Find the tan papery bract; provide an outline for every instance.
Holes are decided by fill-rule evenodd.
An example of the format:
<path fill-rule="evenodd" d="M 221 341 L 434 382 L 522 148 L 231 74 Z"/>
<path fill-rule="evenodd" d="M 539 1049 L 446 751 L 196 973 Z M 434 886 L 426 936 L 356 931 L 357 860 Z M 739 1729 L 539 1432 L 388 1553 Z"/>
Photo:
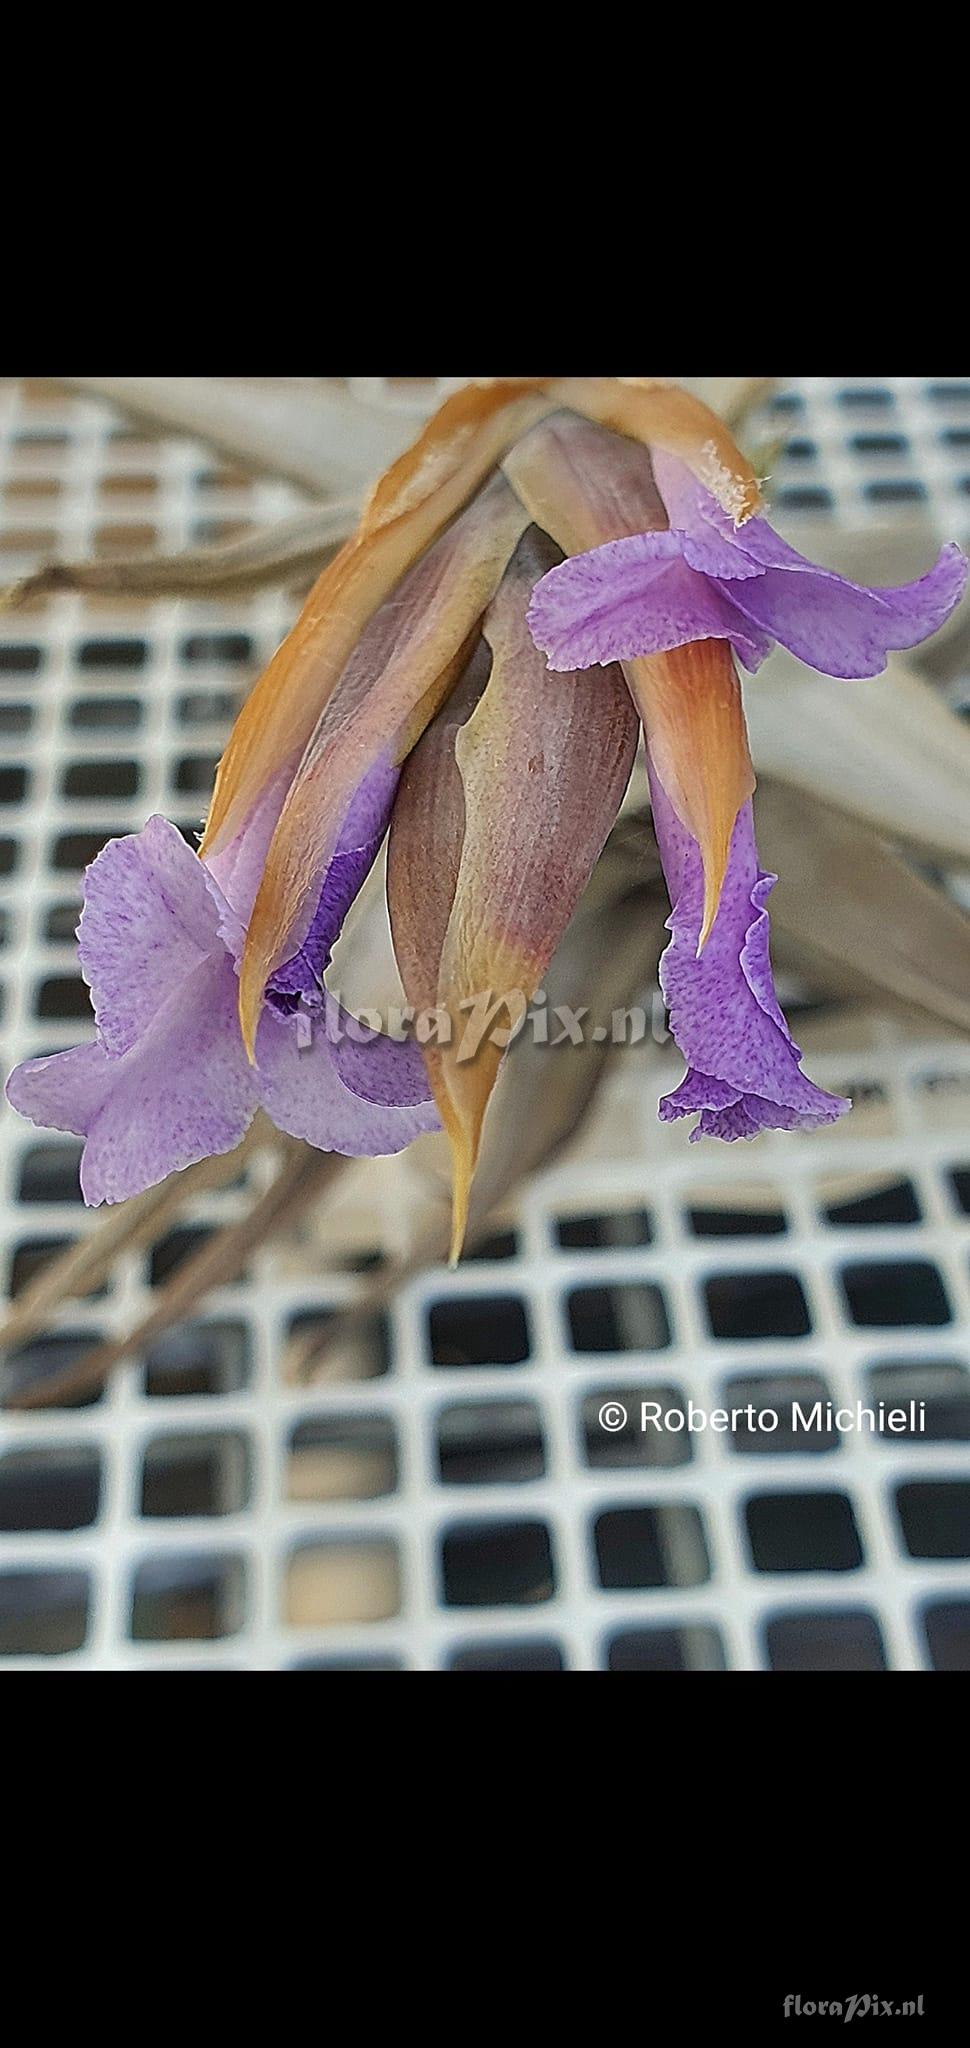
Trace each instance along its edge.
<path fill-rule="evenodd" d="M 302 943 L 351 797 L 378 760 L 401 763 L 454 684 L 465 646 L 496 589 L 528 517 L 503 478 L 497 475 L 409 574 L 407 580 L 372 621 L 353 654 L 305 752 L 286 799 L 268 853 L 250 920 L 240 975 L 240 1021 L 247 1049 L 252 1053 L 266 980 Z"/>
<path fill-rule="evenodd" d="M 759 511 L 762 503 L 760 484 L 748 459 L 741 453 L 724 421 L 697 396 L 675 385 L 647 379 L 577 378 L 553 380 L 545 387 L 558 402 L 610 429 L 680 458 L 738 525 Z"/>
<path fill-rule="evenodd" d="M 460 1252 L 471 1184 L 486 1110 L 504 1052 L 503 1035 L 521 1023 L 615 820 L 637 751 L 637 719 L 618 668 L 551 677 L 527 630 L 526 611 L 534 582 L 560 558 L 547 538 L 534 529 L 523 540 L 484 621 L 484 636 L 493 654 L 489 682 L 466 718 L 451 704 L 411 758 L 395 805 L 388 864 L 388 894 L 397 956 L 408 997 L 418 1009 L 439 1008 L 450 1022 L 450 1041 L 425 1049 L 435 1098 L 452 1147 L 454 1178 L 453 1258 Z"/>
<path fill-rule="evenodd" d="M 809 809 L 815 796 L 829 799 L 876 829 L 909 843 L 932 859 L 970 865 L 970 729 L 910 659 L 891 651 L 884 674 L 847 683 L 809 670 L 786 651 L 778 647 L 744 688 L 752 745 L 760 779 L 767 772 L 802 789 Z"/>
<path fill-rule="evenodd" d="M 267 668 L 239 715 L 219 767 L 201 852 L 215 852 L 235 836 L 260 790 L 295 747 L 306 744 L 366 624 L 406 572 L 466 504 L 517 435 L 549 409 L 546 402 L 531 395 L 528 382 L 468 388 L 450 398 L 375 488 L 356 532 L 318 580 L 296 624 Z"/>

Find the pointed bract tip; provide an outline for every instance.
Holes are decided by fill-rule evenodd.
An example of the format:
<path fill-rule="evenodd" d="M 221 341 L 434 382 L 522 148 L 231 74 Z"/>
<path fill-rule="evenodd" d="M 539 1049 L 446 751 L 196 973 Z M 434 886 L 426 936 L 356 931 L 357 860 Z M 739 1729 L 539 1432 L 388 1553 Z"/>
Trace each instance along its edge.
<path fill-rule="evenodd" d="M 452 1166 L 452 1223 L 449 1263 L 453 1269 L 461 1257 L 467 1230 L 471 1189 L 481 1147 L 484 1119 L 501 1060 L 501 1050 L 486 1043 L 473 1063 L 457 1066 L 434 1063 L 432 1083 L 440 1116 L 449 1141 Z"/>
<path fill-rule="evenodd" d="M 256 1062 L 256 1038 L 262 1004 L 262 988 L 257 989 L 254 1001 L 252 989 L 244 974 L 240 978 L 238 1008 L 240 1029 L 244 1047 L 249 1065 L 255 1067 Z"/>
<path fill-rule="evenodd" d="M 726 842 L 704 850 L 703 858 L 704 880 L 704 896 L 702 918 L 695 958 L 700 958 L 710 936 L 717 918 L 724 881 L 727 869 L 730 847 L 730 836 Z"/>
<path fill-rule="evenodd" d="M 453 1183 L 452 1214 L 452 1226 L 448 1262 L 450 1270 L 456 1270 L 460 1262 L 464 1246 L 467 1230 L 470 1187 L 470 1179 L 466 1178 L 460 1186 L 457 1171 Z"/>
<path fill-rule="evenodd" d="M 452 1169 L 452 1207 L 451 1234 L 448 1263 L 452 1271 L 459 1264 L 467 1232 L 471 1188 L 479 1151 L 480 1128 L 471 1127 L 452 1111 L 444 1120 L 450 1146 Z"/>

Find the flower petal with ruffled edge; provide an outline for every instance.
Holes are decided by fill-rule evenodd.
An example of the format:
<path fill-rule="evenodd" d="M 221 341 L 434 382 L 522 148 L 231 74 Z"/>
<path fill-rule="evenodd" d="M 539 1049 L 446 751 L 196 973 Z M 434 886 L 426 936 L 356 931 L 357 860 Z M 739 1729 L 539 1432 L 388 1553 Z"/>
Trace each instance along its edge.
<path fill-rule="evenodd" d="M 309 1045 L 300 1041 L 294 1021 L 267 1009 L 261 1018 L 257 1037 L 256 1086 L 261 1103 L 277 1127 L 317 1147 L 355 1157 L 396 1154 L 419 1135 L 440 1128 L 420 1047 L 410 1040 L 398 1042 L 381 1033 L 358 1033 L 356 1021 L 325 993 L 320 1018 L 315 1020 Z"/>
<path fill-rule="evenodd" d="M 81 1166 L 81 1189 L 87 1203 L 117 1202 L 163 1179 L 174 1170 L 232 1149 L 241 1141 L 259 1103 L 235 1021 L 236 981 L 233 963 L 218 933 L 218 912 L 203 869 L 174 826 L 154 816 L 140 834 L 109 842 L 87 872 L 80 928 L 80 963 L 91 993 L 98 1030 L 96 1043 L 23 1064 L 9 1077 L 6 1093 L 15 1108 L 41 1126 L 67 1130 L 87 1140 Z"/>
<path fill-rule="evenodd" d="M 948 544 L 926 576 L 894 589 L 866 588 L 805 560 L 758 515 L 737 526 L 678 458 L 655 452 L 654 474 L 671 523 L 668 532 L 647 532 L 607 543 L 551 569 L 534 591 L 528 619 L 534 637 L 556 669 L 648 656 L 710 636 L 729 640 L 746 668 L 754 673 L 775 641 L 820 672 L 844 679 L 871 677 L 884 671 L 890 651 L 911 648 L 937 632 L 964 595 L 970 565 L 959 546 Z"/>
<path fill-rule="evenodd" d="M 759 869 L 750 802 L 742 808 L 735 827 L 718 913 L 702 954 L 696 955 L 703 910 L 703 870 L 698 846 L 678 819 L 655 773 L 651 771 L 651 793 L 656 831 L 673 908 L 668 924 L 673 939 L 661 961 L 660 978 L 672 1034 L 689 1067 L 683 1083 L 659 1105 L 664 1122 L 700 1111 L 700 1121 L 691 1139 L 707 1135 L 729 1140 L 754 1137 L 763 1128 L 812 1128 L 835 1121 L 851 1107 L 847 1100 L 819 1090 L 800 1069 L 800 1056 L 776 998 L 770 962 L 767 900 L 776 878 Z"/>
<path fill-rule="evenodd" d="M 121 1201 L 200 1159 L 231 1150 L 240 1142 L 260 1102 L 280 1128 L 322 1148 L 357 1156 L 393 1153 L 438 1123 L 418 1047 L 377 1036 L 364 1046 L 353 1043 L 353 1024 L 332 1001 L 306 1043 L 294 1019 L 266 1010 L 260 1022 L 255 1068 L 248 1063 L 238 1025 L 236 961 L 221 932 L 228 908 L 212 876 L 168 821 L 155 816 L 140 834 L 109 842 L 87 873 L 81 926 L 83 966 L 99 1024 L 96 1043 L 22 1064 L 7 1082 L 8 1100 L 32 1121 L 86 1138 L 81 1170 L 82 1193 L 89 1204 Z"/>
<path fill-rule="evenodd" d="M 236 1148 L 258 1108 L 258 1094 L 240 1042 L 237 1059 L 230 1034 L 235 1017 L 236 981 L 231 963 L 225 954 L 214 956 L 174 985 L 169 1003 L 140 1041 L 124 1054 L 111 1056 L 99 1042 L 21 1064 L 7 1082 L 6 1097 L 19 1112 L 41 1127 L 67 1131 L 86 1140 L 80 1168 L 81 1191 L 87 1205 L 119 1202 L 165 1179 L 173 1171 Z"/>
<path fill-rule="evenodd" d="M 568 671 L 660 654 L 706 638 L 729 639 L 747 668 L 754 672 L 771 650 L 768 636 L 753 630 L 736 606 L 709 578 L 687 564 L 682 536 L 674 531 L 646 533 L 608 542 L 549 571 L 535 587 L 527 619 L 535 643 L 546 653 L 551 670 Z"/>

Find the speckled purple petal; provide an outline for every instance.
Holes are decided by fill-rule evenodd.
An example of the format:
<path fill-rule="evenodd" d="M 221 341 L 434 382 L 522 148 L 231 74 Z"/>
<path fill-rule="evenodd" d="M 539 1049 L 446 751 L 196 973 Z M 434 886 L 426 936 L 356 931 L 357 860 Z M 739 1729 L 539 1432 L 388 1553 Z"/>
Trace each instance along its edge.
<path fill-rule="evenodd" d="M 76 1048 L 24 1062 L 14 1069 L 6 1083 L 5 1096 L 17 1112 L 40 1127 L 83 1137 L 103 1104 L 112 1074 L 119 1071 L 118 1065 L 96 1040 Z"/>
<path fill-rule="evenodd" d="M 723 1111 L 703 1111 L 697 1126 L 689 1135 L 689 1142 L 693 1143 L 706 1136 L 714 1137 L 726 1142 L 754 1138 L 767 1129 L 793 1130 L 814 1128 L 835 1119 L 830 1115 L 816 1117 L 775 1105 L 760 1097 L 743 1096 Z"/>
<path fill-rule="evenodd" d="M 440 1128 L 419 1048 L 410 1042 L 400 1044 L 379 1033 L 363 1045 L 344 1035 L 352 1023 L 331 997 L 326 996 L 306 1035 L 298 1030 L 296 1020 L 265 1009 L 257 1033 L 257 1083 L 264 1108 L 279 1128 L 324 1150 L 335 1150 L 352 1157 L 394 1154 L 423 1133 Z M 344 1084 L 347 1072 L 366 1079 L 368 1092 Z"/>
<path fill-rule="evenodd" d="M 683 462 L 658 450 L 653 453 L 654 475 L 673 531 L 678 535 L 684 559 L 691 567 L 709 576 L 733 580 L 742 580 L 763 575 L 763 563 L 746 555 L 743 539 L 753 525 L 766 522 L 750 521 L 742 528 L 737 528 L 730 516 L 703 487 Z"/>
<path fill-rule="evenodd" d="M 84 904 L 79 927 L 79 955 L 82 975 L 90 988 L 100 1040 L 109 1054 L 124 1054 L 143 1037 L 178 983 L 195 970 L 218 944 L 217 914 L 200 864 L 174 825 L 155 815 L 138 834 L 110 840 L 85 873 Z"/>
<path fill-rule="evenodd" d="M 729 640 L 746 668 L 755 671 L 775 640 L 820 672 L 847 679 L 873 676 L 884 671 L 890 651 L 914 647 L 939 629 L 965 594 L 970 564 L 960 548 L 948 544 L 926 576 L 898 588 L 868 589 L 807 561 L 778 536 L 766 520 L 757 516 L 738 527 L 680 461 L 655 450 L 654 470 L 671 528 L 613 541 L 553 568 L 537 585 L 528 616 L 533 637 L 557 670 L 660 653 L 693 640 L 715 637 Z"/>
<path fill-rule="evenodd" d="M 66 1130 L 85 1139 L 80 1186 L 88 1204 L 122 1201 L 203 1158 L 231 1150 L 240 1142 L 261 1100 L 281 1128 L 324 1149 L 356 1155 L 392 1153 L 437 1123 L 420 1049 L 383 1038 L 367 1044 L 333 1043 L 324 1028 L 305 1041 L 296 1019 L 264 1013 L 257 1047 L 259 1071 L 247 1062 L 238 1023 L 238 983 L 234 955 L 220 934 L 220 920 L 236 918 L 217 884 L 174 827 L 156 817 L 137 835 L 110 843 L 87 873 L 82 929 L 85 972 L 98 1008 L 98 1041 L 19 1066 L 7 1084 L 8 1099 L 18 1111 L 42 1127 Z M 332 1002 L 332 1016 L 345 1027 L 350 1023 Z"/>
<path fill-rule="evenodd" d="M 40 1126 L 70 1131 L 86 1139 L 81 1165 L 81 1189 L 87 1204 L 116 1203 L 155 1184 L 175 1170 L 233 1149 L 243 1137 L 258 1104 L 254 1079 L 246 1061 L 236 1021 L 237 981 L 231 960 L 222 946 L 181 976 L 131 1049 L 121 1054 L 109 1054 L 99 1042 L 23 1064 L 11 1075 L 6 1092 L 13 1106 Z"/>
<path fill-rule="evenodd" d="M 969 563 L 958 546 L 945 546 L 932 570 L 915 582 L 895 589 L 868 590 L 797 559 L 741 583 L 714 583 L 754 625 L 811 667 L 836 678 L 857 679 L 881 674 L 891 651 L 914 647 L 938 630 L 960 601 L 966 586 Z"/>
<path fill-rule="evenodd" d="M 683 536 L 673 532 L 651 532 L 610 542 L 556 566 L 537 582 L 528 610 L 528 624 L 534 642 L 547 656 L 552 670 L 569 671 L 663 652 L 696 640 L 715 638 L 730 640 L 747 668 L 755 671 L 770 650 L 770 640 L 752 628 L 733 601 L 706 576 L 689 567 L 682 558 Z"/>
<path fill-rule="evenodd" d="M 386 1034 L 361 1034 L 357 1020 L 344 1011 L 328 996 L 326 1000 L 338 1014 L 341 1029 L 333 1048 L 334 1067 L 344 1086 L 366 1102 L 385 1107 L 418 1108 L 427 1113 L 429 1120 L 422 1123 L 422 1129 L 440 1129 L 440 1121 L 433 1107 L 427 1065 L 420 1046 L 414 1039 L 393 1040 Z"/>
<path fill-rule="evenodd" d="M 767 899 L 776 878 L 759 870 L 750 803 L 743 807 L 736 823 L 718 915 L 700 958 L 696 957 L 703 910 L 703 871 L 698 845 L 677 818 L 652 768 L 651 790 L 658 841 L 674 909 L 668 923 L 673 938 L 661 962 L 660 979 L 674 1037 L 689 1067 L 681 1086 L 660 1103 L 660 1117 L 666 1121 L 700 1111 L 700 1122 L 692 1137 L 710 1135 L 729 1140 L 754 1136 L 761 1128 L 810 1128 L 835 1120 L 849 1108 L 848 1102 L 818 1089 L 801 1070 L 799 1049 L 794 1045 L 776 998 L 770 962 Z"/>
<path fill-rule="evenodd" d="M 685 561 L 712 579 L 713 585 L 751 622 L 810 666 L 838 678 L 862 678 L 883 672 L 889 651 L 910 648 L 930 637 L 947 619 L 964 594 L 970 565 L 959 546 L 947 544 L 928 574 L 908 584 L 888 589 L 862 587 L 804 558 L 777 534 L 766 519 L 756 516 L 738 528 L 677 458 L 658 453 L 653 467 L 672 527 L 679 533 Z"/>

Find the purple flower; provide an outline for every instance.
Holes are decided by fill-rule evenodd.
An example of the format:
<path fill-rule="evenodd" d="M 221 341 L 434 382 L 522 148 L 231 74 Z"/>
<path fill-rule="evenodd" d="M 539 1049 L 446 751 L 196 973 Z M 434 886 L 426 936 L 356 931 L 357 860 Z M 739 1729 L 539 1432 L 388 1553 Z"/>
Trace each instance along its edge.
<path fill-rule="evenodd" d="M 307 959 L 298 975 L 284 975 L 277 1002 L 271 994 L 260 1019 L 254 1067 L 248 1061 L 239 1028 L 237 968 L 257 869 L 252 844 L 271 827 L 272 799 L 220 861 L 204 865 L 165 818 L 153 817 L 139 834 L 110 841 L 87 871 L 78 941 L 82 971 L 90 989 L 98 1028 L 96 1042 L 20 1065 L 6 1085 L 10 1103 L 31 1121 L 85 1138 L 80 1184 L 87 1203 L 118 1202 L 205 1157 L 234 1149 L 261 1105 L 280 1129 L 322 1148 L 355 1156 L 395 1152 L 438 1123 L 419 1047 L 361 1033 L 322 987 Z M 313 936 L 318 961 L 328 957 L 349 899 L 372 862 L 375 826 L 358 808 L 342 837 L 343 884 L 333 905 L 321 905 Z M 301 1032 L 290 985 L 295 979 L 313 1004 L 313 1031 Z"/>
<path fill-rule="evenodd" d="M 80 1180 L 88 1202 L 118 1201 L 211 1154 L 232 1150 L 261 1106 L 283 1131 L 349 1155 L 391 1153 L 441 1123 L 452 1145 L 456 1250 L 502 1045 L 488 1040 L 477 1059 L 361 1031 L 324 986 L 340 927 L 390 828 L 388 909 L 408 1004 L 451 1025 L 480 994 L 533 995 L 615 820 L 636 752 L 638 712 L 646 734 L 658 837 L 674 907 L 661 982 L 689 1073 L 660 1109 L 665 1118 L 699 1111 L 698 1132 L 729 1138 L 833 1120 L 848 1106 L 806 1079 L 773 992 L 765 903 L 774 879 L 758 869 L 749 800 L 753 779 L 734 655 L 754 670 L 776 640 L 836 676 L 877 674 L 889 649 L 913 645 L 941 624 L 965 588 L 967 562 L 949 547 L 926 577 L 900 590 L 867 591 L 802 560 L 760 518 L 757 479 L 722 423 L 691 395 L 650 380 L 527 379 L 472 386 L 453 397 L 373 490 L 355 534 L 324 569 L 299 619 L 241 710 L 220 766 L 199 856 L 163 818 L 106 847 L 86 874 L 79 959 L 95 1005 L 96 1042 L 18 1067 L 6 1092 L 24 1116 L 86 1138 Z"/>
<path fill-rule="evenodd" d="M 668 1121 L 700 1111 L 700 1120 L 690 1137 L 752 1138 L 763 1128 L 811 1128 L 834 1121 L 851 1107 L 847 1100 L 821 1091 L 800 1071 L 800 1056 L 775 995 L 770 962 L 767 899 L 777 878 L 759 869 L 750 801 L 741 809 L 734 829 L 718 914 L 702 953 L 698 955 L 704 896 L 704 877 L 698 845 L 678 819 L 655 773 L 650 775 L 655 828 L 674 909 L 668 923 L 673 939 L 661 961 L 660 980 L 673 1035 L 689 1065 L 679 1088 L 660 1102 L 660 1119 Z"/>
<path fill-rule="evenodd" d="M 885 668 L 889 651 L 914 647 L 941 627 L 965 592 L 969 562 L 956 544 L 945 545 L 929 574 L 897 589 L 867 589 L 807 561 L 778 536 L 766 520 L 757 515 L 738 527 L 677 458 L 656 451 L 653 470 L 670 522 L 669 529 L 629 535 L 574 557 L 547 573 L 534 591 L 529 617 L 532 634 L 555 669 L 569 669 L 657 654 L 707 638 L 728 639 L 745 667 L 755 673 L 776 641 L 822 673 L 844 678 L 873 677 Z"/>
<path fill-rule="evenodd" d="M 967 587 L 968 563 L 958 546 L 944 547 L 929 574 L 899 589 L 865 589 L 810 563 L 786 544 L 760 515 L 739 526 L 681 461 L 655 449 L 652 470 L 670 526 L 610 539 L 550 570 L 536 586 L 529 610 L 530 631 L 556 671 L 621 661 L 643 709 L 643 672 L 655 672 L 661 697 L 691 689 L 698 641 L 722 642 L 725 706 L 731 701 L 731 650 L 754 672 L 777 641 L 811 666 L 836 677 L 869 677 L 883 671 L 890 650 L 911 647 L 938 630 Z M 845 1114 L 849 1102 L 821 1092 L 805 1075 L 775 994 L 770 963 L 767 899 L 775 880 L 758 866 L 750 801 L 738 810 L 726 862 L 712 881 L 699 846 L 662 779 L 648 715 L 645 724 L 655 826 L 673 910 L 660 977 L 673 1035 L 689 1067 L 681 1086 L 659 1106 L 664 1121 L 700 1111 L 693 1137 L 751 1138 L 764 1128 L 812 1128 Z"/>

